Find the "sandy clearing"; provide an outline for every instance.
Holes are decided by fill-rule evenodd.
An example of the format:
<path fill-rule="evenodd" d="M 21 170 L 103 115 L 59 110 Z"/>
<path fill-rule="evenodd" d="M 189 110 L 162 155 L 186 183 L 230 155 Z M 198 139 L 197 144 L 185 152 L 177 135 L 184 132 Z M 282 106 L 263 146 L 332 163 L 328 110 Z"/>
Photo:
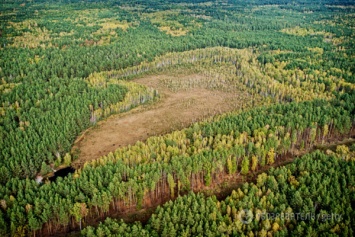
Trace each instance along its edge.
<path fill-rule="evenodd" d="M 203 88 L 206 86 L 194 86 L 190 89 L 171 88 L 171 84 L 166 82 L 178 82 L 179 85 L 193 81 L 201 82 L 206 79 L 204 76 L 196 74 L 180 77 L 176 75 L 163 75 L 149 76 L 142 78 L 133 80 L 134 82 L 157 89 L 161 97 L 159 101 L 154 104 L 141 106 L 123 114 L 114 115 L 99 123 L 93 128 L 88 130 L 75 144 L 73 148 L 73 152 L 78 152 L 78 159 L 73 162 L 73 166 L 77 168 L 87 161 L 96 159 L 113 151 L 120 147 L 134 144 L 138 141 L 145 141 L 149 136 L 165 134 L 188 126 L 192 123 L 214 115 L 237 109 L 248 96 L 244 93 L 239 91 L 235 88 L 231 90 L 214 90 Z"/>

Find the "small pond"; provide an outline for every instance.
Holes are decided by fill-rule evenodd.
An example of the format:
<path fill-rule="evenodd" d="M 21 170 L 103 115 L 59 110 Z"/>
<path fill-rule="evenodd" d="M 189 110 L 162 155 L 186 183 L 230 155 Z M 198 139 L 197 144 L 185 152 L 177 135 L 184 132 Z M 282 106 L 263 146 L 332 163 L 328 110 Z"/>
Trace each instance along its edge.
<path fill-rule="evenodd" d="M 52 177 L 49 177 L 49 179 L 51 182 L 55 181 L 58 177 L 62 177 L 63 178 L 70 174 L 70 173 L 74 173 L 75 171 L 76 170 L 72 167 L 67 167 L 56 171 Z"/>

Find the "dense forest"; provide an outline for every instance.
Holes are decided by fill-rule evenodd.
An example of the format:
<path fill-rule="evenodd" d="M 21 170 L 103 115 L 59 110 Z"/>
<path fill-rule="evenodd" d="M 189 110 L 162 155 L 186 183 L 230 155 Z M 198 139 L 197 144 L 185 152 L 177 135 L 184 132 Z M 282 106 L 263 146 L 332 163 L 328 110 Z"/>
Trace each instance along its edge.
<path fill-rule="evenodd" d="M 216 1 L 168 0 L 129 1 L 113 0 L 103 1 L 2 0 L 0 19 L 0 236 L 51 236 L 84 229 L 82 236 L 224 236 L 237 235 L 252 236 L 321 235 L 325 234 L 353 236 L 355 229 L 353 221 L 355 196 L 354 146 L 355 128 L 355 4 L 351 0 L 297 1 L 274 0 L 262 1 L 220 0 Z M 183 129 L 170 131 L 117 149 L 99 158 L 83 162 L 73 174 L 51 181 L 47 178 L 60 168 L 71 166 L 80 152 L 73 149 L 74 143 L 89 128 L 100 129 L 99 123 L 114 115 L 137 113 L 132 109 L 158 103 L 166 98 L 153 88 L 138 83 L 141 78 L 175 73 L 201 75 L 186 82 L 172 80 L 167 77 L 159 82 L 173 91 L 202 87 L 212 93 L 227 92 L 238 93 L 244 97 L 233 110 L 201 121 L 194 121 Z M 267 213 L 302 213 L 341 214 L 341 220 L 294 220 L 253 218 L 251 223 L 245 224 L 240 216 L 255 216 Z M 162 207 L 158 207 L 147 223 L 130 224 L 113 219 L 117 214 L 144 210 L 166 202 Z M 214 190 L 234 182 L 241 183 L 240 188 L 229 193 L 228 197 L 218 201 L 215 196 L 205 197 L 201 192 Z M 244 181 L 261 173 L 253 183 Z M 44 177 L 43 183 L 35 180 L 38 176 Z M 302 155 L 291 164 L 283 165 Z M 325 152 L 313 151 L 321 147 Z"/>
<path fill-rule="evenodd" d="M 82 236 L 196 236 L 278 236 L 329 235 L 354 236 L 354 211 L 351 206 L 354 199 L 354 187 L 349 187 L 348 184 L 354 184 L 354 162 L 343 160 L 340 154 L 334 155 L 326 155 L 319 152 L 315 152 L 295 160 L 292 164 L 263 173 L 258 176 L 255 183 L 245 183 L 224 200 L 218 201 L 215 196 L 207 198 L 200 194 L 191 193 L 168 203 L 161 207 L 157 208 L 145 226 L 138 222 L 133 224 L 127 224 L 122 221 L 116 221 L 109 218 L 96 228 L 89 227 L 82 231 Z"/>

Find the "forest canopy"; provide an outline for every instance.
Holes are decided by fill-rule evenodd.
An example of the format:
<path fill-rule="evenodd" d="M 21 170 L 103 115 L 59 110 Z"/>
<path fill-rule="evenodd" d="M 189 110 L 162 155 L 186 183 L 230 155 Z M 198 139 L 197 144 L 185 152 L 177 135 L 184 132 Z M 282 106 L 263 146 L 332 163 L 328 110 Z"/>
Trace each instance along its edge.
<path fill-rule="evenodd" d="M 297 1 L 275 0 L 220 0 L 216 1 L 168 0 L 104 0 L 87 1 L 69 0 L 2 0 L 0 11 L 0 236 L 49 236 L 81 229 L 116 213 L 152 208 L 152 203 L 162 204 L 179 196 L 186 195 L 157 209 L 146 225 L 140 223 L 130 224 L 109 219 L 96 228 L 88 227 L 82 233 L 87 236 L 102 236 L 110 234 L 153 235 L 190 235 L 224 233 L 228 235 L 295 235 L 332 233 L 338 235 L 352 236 L 355 230 L 352 221 L 354 199 L 353 140 L 355 133 L 355 28 L 355 4 L 349 0 Z M 238 93 L 239 101 L 232 110 L 201 121 L 194 120 L 182 129 L 175 129 L 117 149 L 93 160 L 83 162 L 73 174 L 51 181 L 47 177 L 60 168 L 69 167 L 78 159 L 78 152 L 73 149 L 75 142 L 90 128 L 97 128 L 99 123 L 115 114 L 125 114 L 134 108 L 149 108 L 167 98 L 154 88 L 139 83 L 139 79 L 154 75 L 166 76 L 159 83 L 177 90 L 189 91 L 200 87 L 209 93 Z M 260 211 L 310 210 L 314 208 L 317 213 L 338 212 L 345 218 L 338 222 L 254 222 L 248 227 L 235 220 L 246 208 L 255 214 Z M 192 193 L 207 189 L 214 190 L 229 181 L 254 176 L 271 168 L 270 173 L 260 175 L 264 185 L 247 181 L 239 190 L 230 191 L 229 196 L 223 200 Z M 196 76 L 186 82 L 172 80 L 166 75 L 185 76 L 189 74 Z M 273 169 L 300 155 L 304 157 L 287 166 Z M 318 148 L 329 150 L 325 154 L 318 152 L 308 154 Z M 186 216 L 180 216 L 187 207 L 194 209 Z M 44 177 L 44 183 L 35 182 L 37 176 Z"/>

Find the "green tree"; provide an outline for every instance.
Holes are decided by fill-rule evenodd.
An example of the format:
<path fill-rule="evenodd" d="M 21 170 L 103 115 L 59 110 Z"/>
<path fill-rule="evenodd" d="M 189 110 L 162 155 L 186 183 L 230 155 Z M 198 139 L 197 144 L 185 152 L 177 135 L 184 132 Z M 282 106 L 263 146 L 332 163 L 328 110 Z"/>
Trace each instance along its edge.
<path fill-rule="evenodd" d="M 176 184 L 172 175 L 169 173 L 167 176 L 167 180 L 170 188 L 170 192 L 171 198 L 174 198 L 175 195 L 174 194 Z"/>
<path fill-rule="evenodd" d="M 88 213 L 88 209 L 85 203 L 75 203 L 73 207 L 70 212 L 71 212 L 71 214 L 77 222 L 79 222 L 80 231 L 82 228 L 82 218 L 84 218 Z"/>
<path fill-rule="evenodd" d="M 241 173 L 244 175 L 248 174 L 249 170 L 249 161 L 248 157 L 244 157 L 243 162 L 242 160 L 242 164 Z"/>

